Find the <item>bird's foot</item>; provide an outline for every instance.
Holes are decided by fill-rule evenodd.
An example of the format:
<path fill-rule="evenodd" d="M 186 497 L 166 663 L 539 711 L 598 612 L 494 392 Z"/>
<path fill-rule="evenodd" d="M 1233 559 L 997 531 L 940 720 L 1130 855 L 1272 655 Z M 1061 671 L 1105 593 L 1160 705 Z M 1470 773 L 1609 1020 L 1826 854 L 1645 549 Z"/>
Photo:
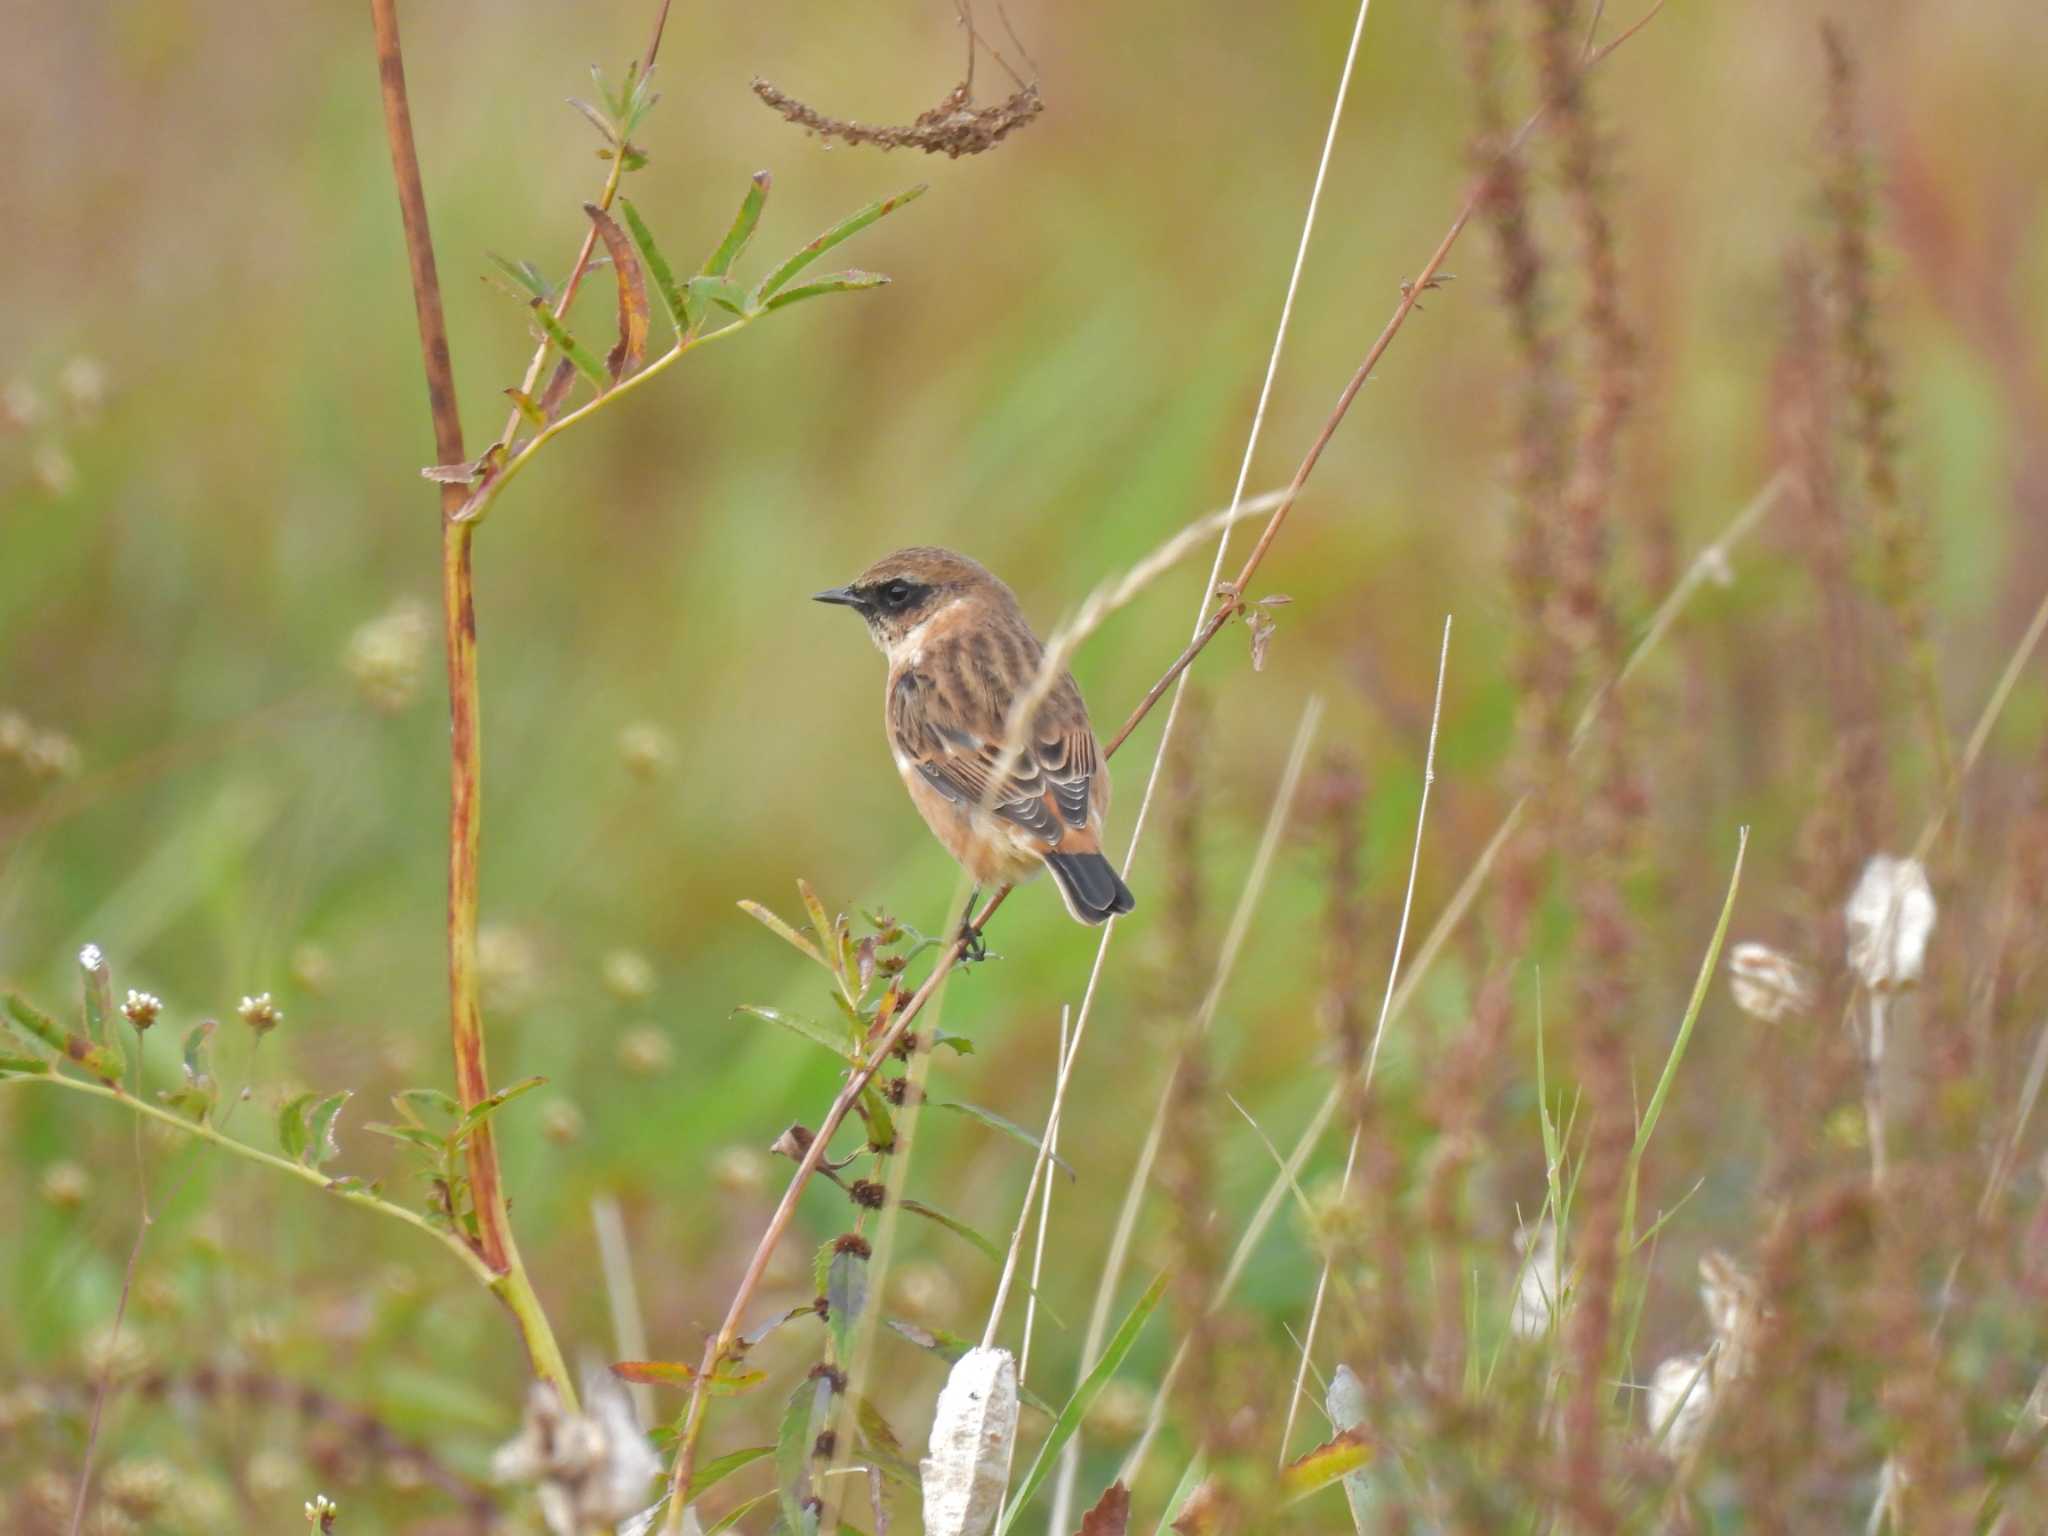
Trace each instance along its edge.
<path fill-rule="evenodd" d="M 990 956 L 981 932 L 970 919 L 963 921 L 957 941 L 960 945 L 960 963 L 963 967 L 986 960 Z"/>

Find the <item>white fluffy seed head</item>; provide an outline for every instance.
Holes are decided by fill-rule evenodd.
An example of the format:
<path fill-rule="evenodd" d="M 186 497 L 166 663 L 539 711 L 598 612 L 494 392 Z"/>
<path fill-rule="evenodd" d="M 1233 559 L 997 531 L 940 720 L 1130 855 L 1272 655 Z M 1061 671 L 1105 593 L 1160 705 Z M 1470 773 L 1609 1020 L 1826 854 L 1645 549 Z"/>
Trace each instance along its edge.
<path fill-rule="evenodd" d="M 1705 1430 L 1713 1396 L 1709 1363 L 1702 1355 L 1687 1354 L 1666 1359 L 1655 1370 L 1647 1392 L 1649 1433 L 1661 1451 L 1674 1459 L 1682 1456 L 1699 1440 Z"/>
<path fill-rule="evenodd" d="M 1739 1009 L 1767 1023 L 1778 1023 L 1808 1013 L 1812 1006 L 1816 988 L 1810 970 L 1788 956 L 1761 943 L 1747 941 L 1734 945 L 1729 952 L 1730 992 Z"/>
<path fill-rule="evenodd" d="M 1918 860 L 1879 854 L 1870 858 L 1845 906 L 1848 966 L 1871 990 L 1888 990 L 1915 985 L 1921 977 L 1928 943 L 1936 923 L 1937 907 L 1925 870 Z"/>

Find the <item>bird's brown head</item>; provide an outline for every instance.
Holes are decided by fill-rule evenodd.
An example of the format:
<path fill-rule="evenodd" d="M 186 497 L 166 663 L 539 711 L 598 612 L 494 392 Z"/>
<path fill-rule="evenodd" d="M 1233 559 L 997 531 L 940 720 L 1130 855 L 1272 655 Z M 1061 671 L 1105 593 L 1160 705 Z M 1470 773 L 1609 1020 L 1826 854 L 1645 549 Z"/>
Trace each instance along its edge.
<path fill-rule="evenodd" d="M 975 560 L 943 548 L 923 546 L 901 549 L 881 559 L 848 584 L 814 594 L 815 601 L 851 607 L 862 615 L 877 646 L 889 656 L 924 623 L 956 602 L 975 607 L 992 604 L 1013 612 L 1016 603 L 1008 588 Z"/>

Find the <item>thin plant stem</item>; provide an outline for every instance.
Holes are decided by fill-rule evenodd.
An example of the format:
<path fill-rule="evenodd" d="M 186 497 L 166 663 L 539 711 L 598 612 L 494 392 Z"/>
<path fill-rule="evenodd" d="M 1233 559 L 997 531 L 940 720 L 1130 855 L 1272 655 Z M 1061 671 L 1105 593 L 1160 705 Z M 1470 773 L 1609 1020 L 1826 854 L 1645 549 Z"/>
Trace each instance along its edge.
<path fill-rule="evenodd" d="M 1360 1092 L 1369 1091 L 1391 1008 L 1412 911 L 1429 796 L 1432 787 L 1452 620 L 1447 614 L 1443 635 L 1410 866 L 1383 1001 L 1364 1068 Z M 1326 1297 L 1331 1268 L 1327 1255 L 1320 1269 L 1309 1318 L 1301 1343 L 1301 1357 L 1281 1436 L 1279 1460 L 1284 1465 L 1305 1383 L 1312 1361 L 1313 1348 Z M 1354 1124 L 1339 1198 L 1348 1198 L 1361 1140 L 1362 1127 Z"/>
<path fill-rule="evenodd" d="M 1048 1173 L 1043 1182 L 1040 1213 L 1035 1239 L 1030 1285 L 1026 1295 L 1026 1312 L 1023 1337 L 1019 1355 L 1018 1378 L 1020 1386 L 1026 1381 L 1034 1329 L 1047 1233 L 1049 1226 L 1054 1181 Z M 1068 1010 L 1062 1009 L 1060 1043 L 1063 1059 L 1070 1051 L 1071 1031 Z M 1057 1157 L 1058 1120 L 1050 1119 L 1046 1133 L 1048 1157 Z"/>
<path fill-rule="evenodd" d="M 621 1207 L 616 1197 L 608 1193 L 592 1197 L 591 1214 L 603 1273 L 617 1356 L 622 1361 L 647 1358 L 646 1334 Z M 641 1425 L 653 1423 L 654 1396 L 650 1384 L 635 1381 L 628 1389 Z"/>
<path fill-rule="evenodd" d="M 459 484 L 442 486 L 442 601 L 450 710 L 450 801 L 446 927 L 451 1032 L 458 1100 L 466 1113 L 490 1098 L 477 964 L 482 763 L 471 525 L 457 519 L 466 493 Z M 384 115 L 405 236 L 438 464 L 460 463 L 465 454 L 445 320 L 406 88 L 395 0 L 370 0 Z M 535 1375 L 553 1384 L 572 1411 L 576 1403 L 575 1386 L 518 1253 L 511 1229 L 492 1127 L 487 1120 L 476 1126 L 467 1143 L 467 1166 L 480 1256 L 493 1277 L 492 1287 L 514 1313 Z"/>
<path fill-rule="evenodd" d="M 1259 843 L 1219 950 L 1212 979 L 1188 1031 L 1191 1038 L 1203 1038 L 1210 1031 L 1244 944 L 1287 822 L 1323 712 L 1320 698 L 1311 698 L 1303 713 Z M 1110 1310 L 1128 1257 L 1137 1217 L 1158 1155 L 1173 1094 L 1172 1073 L 1165 1082 L 1138 1159 L 1128 1179 L 1123 1207 L 1100 1273 L 1076 1373 L 1078 1381 L 1094 1368 L 1108 1331 Z M 1053 1527 L 1064 1530 L 1074 1492 L 1082 1436 L 1077 1432 L 1062 1452 L 1052 1514 Z"/>

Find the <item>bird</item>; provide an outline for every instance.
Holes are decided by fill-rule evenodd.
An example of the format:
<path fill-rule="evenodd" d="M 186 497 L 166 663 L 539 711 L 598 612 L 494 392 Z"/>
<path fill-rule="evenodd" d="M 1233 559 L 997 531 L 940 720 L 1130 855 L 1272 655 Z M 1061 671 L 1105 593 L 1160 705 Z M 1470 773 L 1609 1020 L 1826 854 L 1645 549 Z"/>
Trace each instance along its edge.
<path fill-rule="evenodd" d="M 846 585 L 814 593 L 814 601 L 854 608 L 888 662 L 884 720 L 894 763 L 925 823 L 979 886 L 1019 883 L 1046 869 L 1072 917 L 1091 926 L 1134 909 L 1134 896 L 1104 853 L 1104 823 L 1111 797 L 1108 770 L 1079 688 L 1064 670 L 1038 707 L 1013 762 L 998 783 L 990 783 L 1004 759 L 1006 726 L 1013 702 L 1036 681 L 1044 653 L 1010 588 L 974 559 L 946 549 L 920 545 L 888 554 Z"/>

